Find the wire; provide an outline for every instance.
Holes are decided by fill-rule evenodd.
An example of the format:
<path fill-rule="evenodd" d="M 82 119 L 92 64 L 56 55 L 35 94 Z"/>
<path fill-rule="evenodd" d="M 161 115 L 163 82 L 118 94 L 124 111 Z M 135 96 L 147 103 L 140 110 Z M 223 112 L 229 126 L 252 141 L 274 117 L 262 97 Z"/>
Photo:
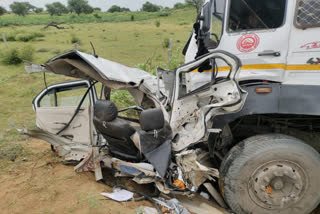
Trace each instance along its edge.
<path fill-rule="evenodd" d="M 55 134 L 58 135 L 68 128 L 76 116 L 79 112 L 82 105 L 86 97 L 90 91 L 91 89 L 97 82 L 95 82 L 91 84 L 89 88 L 88 88 L 86 92 L 82 98 L 78 106 L 69 122 L 67 123 L 65 127 L 64 127 L 59 131 Z"/>

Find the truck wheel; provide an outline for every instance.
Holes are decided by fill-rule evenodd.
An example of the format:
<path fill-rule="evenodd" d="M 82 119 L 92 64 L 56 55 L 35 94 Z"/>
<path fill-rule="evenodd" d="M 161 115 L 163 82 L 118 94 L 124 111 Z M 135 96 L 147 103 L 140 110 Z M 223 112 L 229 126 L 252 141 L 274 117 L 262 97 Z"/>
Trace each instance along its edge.
<path fill-rule="evenodd" d="M 270 134 L 251 137 L 241 142 L 231 149 L 222 162 L 220 169 L 220 176 L 219 183 L 221 191 L 226 201 L 234 212 L 238 214 L 271 214 L 275 213 L 282 214 L 307 214 L 316 208 L 320 201 L 320 154 L 311 147 L 300 140 L 292 137 L 278 134 Z"/>

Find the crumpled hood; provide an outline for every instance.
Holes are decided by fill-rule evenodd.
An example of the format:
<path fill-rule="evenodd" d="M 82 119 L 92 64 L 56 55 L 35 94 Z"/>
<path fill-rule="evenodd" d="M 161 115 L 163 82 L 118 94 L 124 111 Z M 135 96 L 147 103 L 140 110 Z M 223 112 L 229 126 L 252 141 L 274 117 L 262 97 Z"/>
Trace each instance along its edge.
<path fill-rule="evenodd" d="M 108 87 L 114 89 L 127 89 L 135 87 L 138 87 L 142 85 L 146 88 L 153 94 L 155 94 L 157 90 L 157 77 L 145 71 L 136 68 L 128 67 L 119 63 L 104 59 L 100 57 L 96 57 L 76 50 L 73 50 L 59 55 L 54 57 L 47 62 L 43 65 L 46 70 L 54 73 L 72 77 L 84 79 L 95 80 L 100 82 L 104 84 Z M 161 80 L 159 85 L 163 85 Z"/>

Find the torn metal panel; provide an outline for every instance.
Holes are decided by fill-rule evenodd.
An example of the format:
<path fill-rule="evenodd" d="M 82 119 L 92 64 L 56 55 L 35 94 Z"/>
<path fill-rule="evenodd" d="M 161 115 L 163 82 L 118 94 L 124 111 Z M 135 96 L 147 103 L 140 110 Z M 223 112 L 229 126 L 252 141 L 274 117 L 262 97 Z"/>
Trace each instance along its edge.
<path fill-rule="evenodd" d="M 29 73 L 38 73 L 45 72 L 46 70 L 44 66 L 39 64 L 35 64 L 31 62 L 27 61 L 24 61 L 25 67 L 26 72 Z"/>
<path fill-rule="evenodd" d="M 93 149 L 90 149 L 89 153 L 88 154 L 85 158 L 85 159 L 81 161 L 78 165 L 74 167 L 74 170 L 77 172 L 84 172 L 93 171 L 95 170 L 95 166 L 93 158 Z"/>
<path fill-rule="evenodd" d="M 79 161 L 85 158 L 89 152 L 91 148 L 91 146 L 79 145 L 74 144 L 73 142 L 67 139 L 45 131 L 41 130 L 30 130 L 24 129 L 23 132 L 19 132 L 22 134 L 32 137 L 44 140 L 48 142 L 55 147 L 56 151 L 57 151 L 59 156 L 63 157 L 67 160 L 74 160 Z"/>
<path fill-rule="evenodd" d="M 201 142 L 206 141 L 208 135 L 207 128 L 210 128 L 210 119 L 214 112 L 221 110 L 227 113 L 239 111 L 244 105 L 246 92 L 242 91 L 239 87 L 236 81 L 236 77 L 240 70 L 240 64 L 236 58 L 219 52 L 214 52 L 204 56 L 201 58 L 178 68 L 175 73 L 175 86 L 173 96 L 171 100 L 172 112 L 170 120 L 170 124 L 175 138 L 173 145 L 173 151 L 181 151 L 191 145 Z M 215 58 L 220 58 L 230 65 L 229 77 L 224 80 L 225 81 L 208 80 L 206 84 L 193 91 L 188 91 L 185 87 L 185 75 L 191 72 L 196 68 L 198 68 L 207 61 Z"/>
<path fill-rule="evenodd" d="M 140 163 L 131 163 L 120 160 L 116 158 L 112 158 L 113 165 L 112 166 L 116 169 L 129 175 L 136 176 L 138 176 L 142 173 L 147 176 L 150 177 L 156 177 L 156 174 L 153 169 L 152 165 L 148 164 Z"/>
<path fill-rule="evenodd" d="M 155 182 L 155 178 L 153 177 L 141 177 L 143 178 L 138 177 L 134 177 L 132 180 L 139 184 L 148 184 L 153 183 Z"/>
<path fill-rule="evenodd" d="M 157 77 L 145 71 L 135 68 L 128 67 L 124 65 L 108 60 L 81 52 L 76 50 L 73 50 L 54 57 L 44 64 L 47 70 L 55 73 L 78 78 L 91 79 L 99 81 L 106 85 L 110 88 L 115 89 L 123 89 L 135 87 L 139 87 L 140 85 L 144 85 L 152 94 L 156 94 L 157 88 Z M 160 87 L 163 88 L 164 86 Z"/>
<path fill-rule="evenodd" d="M 208 179 L 209 180 L 214 181 L 216 180 L 214 179 L 219 177 L 219 171 L 216 169 L 207 167 L 207 166 L 201 164 L 198 160 L 198 154 L 201 154 L 202 150 L 190 150 L 183 152 L 176 155 L 176 158 L 177 164 L 181 169 L 183 173 L 184 177 L 184 179 L 197 189 L 202 184 Z"/>
<path fill-rule="evenodd" d="M 227 206 L 224 200 L 220 194 L 213 186 L 211 183 L 204 183 L 204 185 L 210 194 L 222 208 L 227 208 Z"/>
<path fill-rule="evenodd" d="M 216 204 L 211 201 L 207 200 L 197 194 L 193 197 L 179 196 L 179 195 L 176 197 L 186 209 L 188 209 L 190 212 L 198 214 L 230 214 L 228 211 L 220 207 Z"/>

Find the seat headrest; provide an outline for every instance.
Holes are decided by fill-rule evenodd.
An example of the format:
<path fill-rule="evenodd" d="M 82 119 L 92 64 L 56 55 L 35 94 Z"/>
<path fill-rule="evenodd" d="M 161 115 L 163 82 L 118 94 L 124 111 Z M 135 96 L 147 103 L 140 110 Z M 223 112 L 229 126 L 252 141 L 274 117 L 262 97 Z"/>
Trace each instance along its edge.
<path fill-rule="evenodd" d="M 142 130 L 147 131 L 162 129 L 164 126 L 165 121 L 163 113 L 161 109 L 160 108 L 156 108 L 154 109 L 150 109 L 142 111 L 140 115 L 140 125 Z"/>
<path fill-rule="evenodd" d="M 105 121 L 108 122 L 112 121 L 116 119 L 118 115 L 118 110 L 115 104 L 112 102 L 108 100 L 97 100 L 94 106 L 94 116 L 101 121 Z"/>

